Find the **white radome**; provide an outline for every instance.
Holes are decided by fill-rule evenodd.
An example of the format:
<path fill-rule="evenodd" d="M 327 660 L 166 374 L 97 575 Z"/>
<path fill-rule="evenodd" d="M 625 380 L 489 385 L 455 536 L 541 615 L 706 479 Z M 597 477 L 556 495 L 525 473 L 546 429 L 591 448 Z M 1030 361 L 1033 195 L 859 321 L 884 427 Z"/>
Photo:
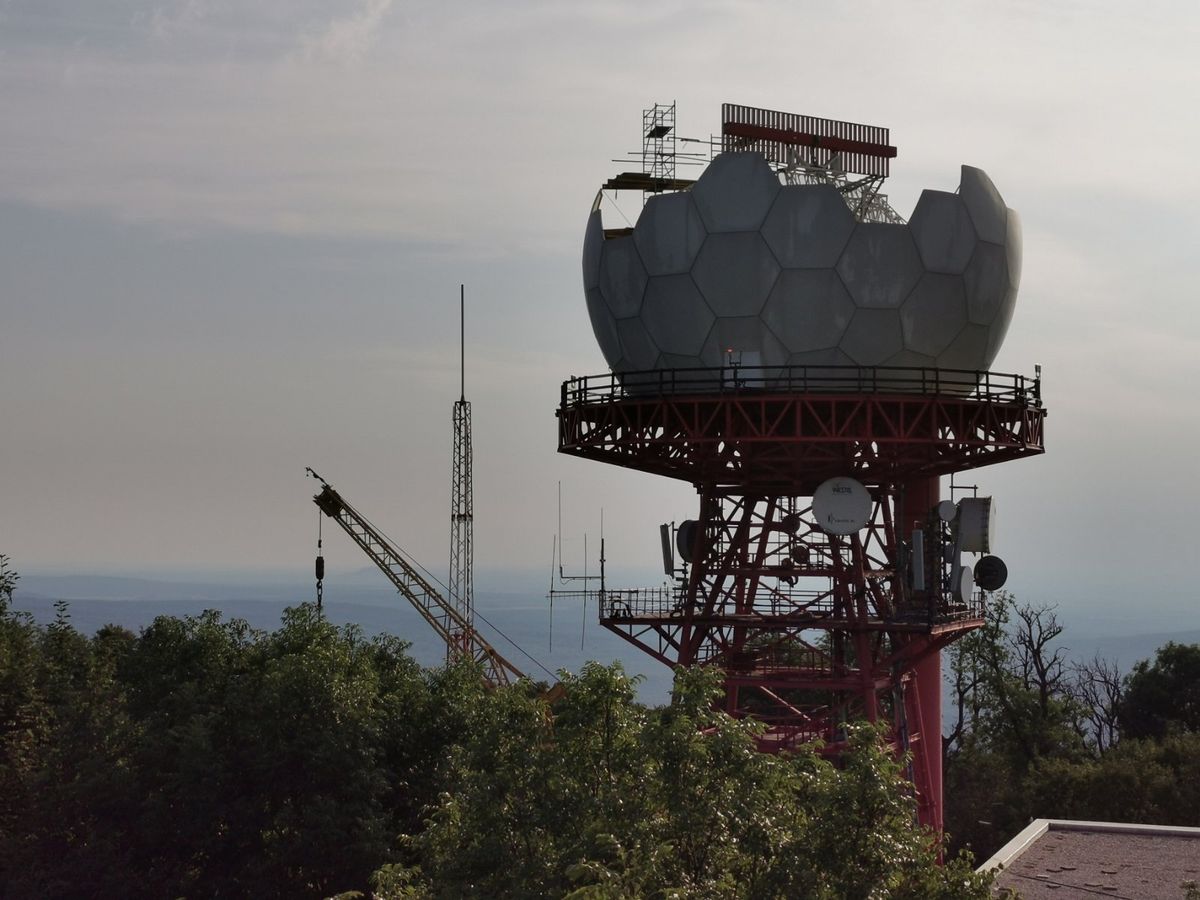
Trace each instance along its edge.
<path fill-rule="evenodd" d="M 1022 268 L 1020 221 L 982 170 L 963 165 L 958 193 L 924 190 L 908 224 L 859 223 L 832 184 L 784 185 L 757 152 L 732 152 L 718 155 L 689 190 L 650 197 L 631 234 L 605 239 L 600 209 L 594 209 L 588 221 L 583 250 L 583 280 L 592 327 L 609 367 L 616 372 L 722 366 L 732 359 L 754 366 L 808 365 L 919 366 L 985 371 L 996 357 L 1012 316 Z"/>

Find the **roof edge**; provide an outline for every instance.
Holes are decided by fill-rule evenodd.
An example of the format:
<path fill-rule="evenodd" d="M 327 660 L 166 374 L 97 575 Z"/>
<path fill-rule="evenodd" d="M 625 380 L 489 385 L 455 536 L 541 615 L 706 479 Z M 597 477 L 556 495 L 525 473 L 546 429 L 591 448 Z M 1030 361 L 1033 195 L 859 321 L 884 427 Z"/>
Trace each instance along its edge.
<path fill-rule="evenodd" d="M 1075 820 L 1040 819 L 1034 820 L 979 867 L 976 871 L 983 872 L 1006 867 L 1048 831 L 1088 831 L 1093 832 L 1185 837 L 1200 840 L 1200 827 L 1170 826 L 1130 823 L 1121 823 Z"/>

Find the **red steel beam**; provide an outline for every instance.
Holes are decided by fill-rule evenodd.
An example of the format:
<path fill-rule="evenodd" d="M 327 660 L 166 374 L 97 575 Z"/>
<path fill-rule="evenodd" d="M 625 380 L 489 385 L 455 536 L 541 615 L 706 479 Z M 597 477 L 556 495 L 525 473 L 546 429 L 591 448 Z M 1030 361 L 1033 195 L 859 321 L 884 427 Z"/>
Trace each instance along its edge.
<path fill-rule="evenodd" d="M 727 122 L 722 125 L 724 134 L 755 140 L 766 140 L 789 144 L 816 147 L 825 149 L 885 158 L 896 158 L 898 149 L 894 146 L 829 136 L 824 136 L 771 127 L 743 123 Z"/>

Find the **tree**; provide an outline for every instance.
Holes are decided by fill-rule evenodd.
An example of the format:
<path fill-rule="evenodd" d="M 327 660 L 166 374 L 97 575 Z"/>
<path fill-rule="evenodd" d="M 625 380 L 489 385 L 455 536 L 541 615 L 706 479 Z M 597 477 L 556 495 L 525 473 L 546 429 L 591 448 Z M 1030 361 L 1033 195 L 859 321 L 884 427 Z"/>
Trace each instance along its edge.
<path fill-rule="evenodd" d="M 16 588 L 16 584 L 20 577 L 17 573 L 10 568 L 10 559 L 5 555 L 0 553 L 0 614 L 6 612 L 12 601 L 12 597 Z"/>
<path fill-rule="evenodd" d="M 1123 696 L 1123 680 L 1117 665 L 1096 655 L 1092 660 L 1071 665 L 1071 678 L 1068 690 L 1079 706 L 1087 721 L 1087 730 L 1084 736 L 1099 756 L 1116 745 L 1119 737 L 1119 711 Z"/>
<path fill-rule="evenodd" d="M 1200 644 L 1185 645 L 1170 642 L 1158 649 L 1154 661 L 1144 660 L 1136 664 L 1125 682 L 1124 695 L 1119 705 L 1118 718 L 1122 734 L 1132 737 L 1160 738 L 1172 731 L 1200 731 Z"/>
<path fill-rule="evenodd" d="M 991 878 L 975 874 L 965 858 L 937 866 L 938 840 L 914 825 L 914 806 L 901 764 L 870 727 L 851 728 L 851 747 L 839 769 L 812 747 L 778 756 L 758 752 L 753 739 L 760 726 L 724 715 L 713 707 L 720 690 L 715 671 L 703 669 L 679 671 L 672 705 L 648 711 L 633 701 L 632 684 L 619 667 L 588 666 L 576 677 L 565 676 L 566 695 L 551 708 L 537 697 L 508 690 L 485 696 L 450 773 L 445 791 L 423 830 L 405 840 L 411 864 L 378 871 L 374 882 L 383 897 L 520 897 L 569 896 L 576 900 L 648 897 L 707 898 L 809 897 L 818 900 L 838 898 L 984 898 Z"/>

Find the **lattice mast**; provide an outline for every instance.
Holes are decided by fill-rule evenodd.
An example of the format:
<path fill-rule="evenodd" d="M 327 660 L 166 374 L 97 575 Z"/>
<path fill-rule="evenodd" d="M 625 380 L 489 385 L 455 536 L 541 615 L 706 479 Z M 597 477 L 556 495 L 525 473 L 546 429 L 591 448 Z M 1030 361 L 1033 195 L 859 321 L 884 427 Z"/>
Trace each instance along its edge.
<path fill-rule="evenodd" d="M 451 534 L 448 599 L 467 628 L 452 631 L 447 646 L 447 659 L 448 663 L 470 640 L 470 634 L 474 629 L 473 578 L 473 496 L 472 471 L 471 403 L 465 399 L 465 287 L 460 284 L 460 398 L 453 405 L 453 451 L 451 485 Z"/>

